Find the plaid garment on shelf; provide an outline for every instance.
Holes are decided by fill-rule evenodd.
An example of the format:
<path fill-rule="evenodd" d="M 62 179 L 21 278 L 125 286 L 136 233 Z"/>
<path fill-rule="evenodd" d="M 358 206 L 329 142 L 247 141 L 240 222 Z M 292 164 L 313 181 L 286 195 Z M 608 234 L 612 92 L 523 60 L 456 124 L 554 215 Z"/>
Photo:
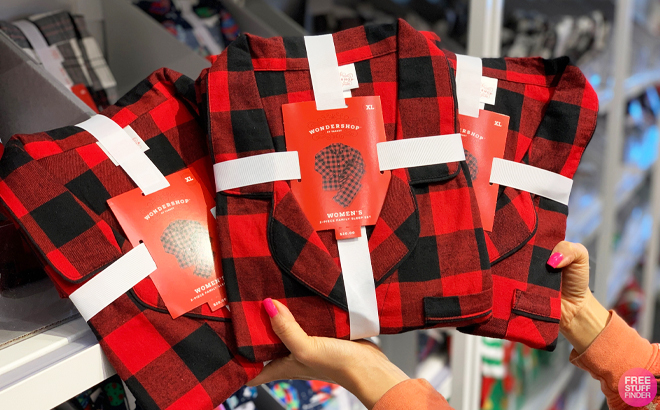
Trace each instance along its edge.
<path fill-rule="evenodd" d="M 360 181 L 365 173 L 365 165 L 361 154 L 357 149 L 341 143 L 334 143 L 320 150 L 315 156 L 315 171 L 322 175 L 323 190 L 334 191 L 338 191 L 333 200 L 343 207 L 348 207 L 356 196 L 362 186 Z"/>
<path fill-rule="evenodd" d="M 382 210 L 375 225 L 367 229 L 382 333 L 397 333 L 417 328 L 466 325 L 486 320 L 491 316 L 492 294 L 488 255 L 478 209 L 467 166 L 463 161 L 445 164 L 394 170 Z M 313 230 L 285 181 L 276 181 L 218 193 L 216 211 L 223 271 L 239 351 L 250 360 L 261 361 L 285 355 L 288 351 L 273 332 L 261 302 L 266 297 L 278 299 L 287 305 L 308 334 L 348 339 L 350 332 L 346 295 L 334 232 Z M 232 43 L 202 74 L 197 82 L 201 105 L 208 108 L 208 132 L 215 162 L 286 150 L 281 105 L 288 103 L 312 101 L 314 97 L 303 38 L 264 38 L 245 34 Z M 422 34 L 400 19 L 396 24 L 360 27 L 333 34 L 339 65 L 355 63 L 360 88 L 352 90 L 354 96 L 378 95 L 381 99 L 387 141 L 456 133 L 458 129 L 452 69 L 442 51 Z"/>
<path fill-rule="evenodd" d="M 560 302 L 561 272 L 552 268 L 546 263 L 555 245 L 564 239 L 568 207 L 558 202 L 509 187 L 500 186 L 492 232 L 486 233 L 494 290 L 493 317 L 489 322 L 461 329 L 468 333 L 517 341 L 538 349 L 553 350 L 557 342 L 561 306 Z M 583 153 L 595 130 L 598 112 L 597 95 L 581 71 L 566 57 L 549 60 L 538 58 L 483 58 L 483 75 L 498 79 L 495 105 L 486 104 L 484 109 L 510 116 L 504 159 L 527 164 L 572 178 L 576 171 Z M 455 55 L 445 51 L 453 66 L 456 64 Z"/>
<path fill-rule="evenodd" d="M 136 187 L 121 167 L 116 167 L 101 149 L 92 135 L 78 127 L 69 126 L 30 135 L 16 135 L 10 139 L 0 163 L 0 203 L 20 228 L 46 266 L 47 272 L 63 296 L 68 296 L 85 282 L 131 249 L 106 201 Z M 212 313 L 206 304 L 175 320 L 171 318 L 151 279 L 146 278 L 91 319 L 89 323 L 107 357 L 145 410 L 170 409 L 212 410 L 261 370 L 262 364 L 249 363 L 237 354 L 228 311 L 222 308 Z M 168 69 L 161 69 L 152 74 L 102 113 L 123 127 L 130 125 L 149 147 L 145 154 L 164 175 L 169 175 L 208 155 L 205 132 L 199 124 L 193 80 Z"/>
<path fill-rule="evenodd" d="M 88 31 L 83 16 L 73 16 L 64 11 L 59 11 L 30 16 L 28 20 L 35 24 L 50 46 L 55 45 L 64 59 L 62 65 L 74 84 L 82 84 L 87 87 L 99 111 L 107 107 L 117 98 L 116 91 L 116 82 L 106 62 L 96 41 Z M 0 22 L 0 29 L 4 31 L 24 49 L 27 42 L 29 48 L 29 43 L 20 30 L 10 23 Z M 38 57 L 32 52 L 31 56 L 38 61 Z"/>
<path fill-rule="evenodd" d="M 37 62 L 39 60 L 26 37 L 23 32 L 10 22 L 0 20 L 0 31 L 4 32 L 7 36 L 19 46 L 27 54 L 33 59 Z"/>

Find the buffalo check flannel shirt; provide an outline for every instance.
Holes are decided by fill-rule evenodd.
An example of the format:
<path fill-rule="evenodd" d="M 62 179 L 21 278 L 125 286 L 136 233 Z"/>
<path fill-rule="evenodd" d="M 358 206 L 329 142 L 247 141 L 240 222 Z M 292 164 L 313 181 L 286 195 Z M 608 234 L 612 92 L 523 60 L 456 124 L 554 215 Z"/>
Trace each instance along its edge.
<path fill-rule="evenodd" d="M 334 143 L 320 150 L 315 156 L 315 171 L 322 175 L 322 184 L 323 190 L 338 191 L 333 200 L 343 207 L 348 207 L 356 196 L 362 186 L 360 182 L 366 171 L 364 161 L 361 154 L 357 149 L 341 143 Z"/>
<path fill-rule="evenodd" d="M 553 200 L 509 187 L 500 186 L 492 232 L 486 232 L 494 291 L 493 316 L 489 322 L 461 329 L 469 333 L 518 341 L 537 349 L 554 350 L 557 341 L 561 308 L 561 273 L 546 263 L 555 245 L 564 239 L 568 207 Z M 484 109 L 510 116 L 504 159 L 526 164 L 572 178 L 576 171 L 586 147 L 594 133 L 598 114 L 598 101 L 596 93 L 580 70 L 566 57 L 549 60 L 538 58 L 487 58 L 482 60 L 484 76 L 498 79 L 495 105 L 486 105 Z M 455 54 L 445 52 L 455 68 L 456 64 Z"/>
<path fill-rule="evenodd" d="M 392 171 L 390 184 L 378 221 L 367 230 L 382 334 L 395 333 L 423 327 L 468 325 L 486 320 L 491 316 L 492 292 L 488 253 L 469 172 L 464 161 Z M 286 348 L 272 331 L 261 301 L 269 296 L 287 304 L 303 328 L 311 335 L 349 339 L 350 329 L 347 301 L 334 232 L 313 230 L 285 180 L 218 192 L 216 210 L 223 272 L 239 351 L 253 362 L 272 359 L 287 354 Z M 229 46 L 198 79 L 199 105 L 207 107 L 210 143 L 215 163 L 261 154 L 286 150 L 281 105 L 314 100 L 304 38 L 262 38 L 244 34 Z M 443 52 L 428 38 L 400 19 L 396 24 L 360 27 L 333 34 L 339 65 L 354 63 L 360 87 L 352 91 L 354 96 L 380 96 L 387 140 L 458 133 L 456 102 L 452 70 Z"/>
<path fill-rule="evenodd" d="M 98 145 L 92 135 L 78 127 L 69 126 L 30 135 L 16 135 L 10 139 L 0 162 L 0 203 L 20 228 L 45 264 L 47 271 L 63 296 L 68 296 L 89 279 L 129 251 L 131 246 L 105 201 L 137 187 L 121 168 L 115 166 Z M 145 410 L 173 409 L 212 410 L 261 370 L 262 364 L 249 363 L 237 354 L 228 312 L 225 308 L 212 312 L 204 305 L 175 320 L 171 318 L 151 279 L 146 278 L 91 319 L 89 323 L 107 357 Z M 164 175 L 169 175 L 208 155 L 204 129 L 199 124 L 193 80 L 167 69 L 161 69 L 143 81 L 102 113 L 123 127 L 130 125 L 150 148 L 145 153 Z"/>

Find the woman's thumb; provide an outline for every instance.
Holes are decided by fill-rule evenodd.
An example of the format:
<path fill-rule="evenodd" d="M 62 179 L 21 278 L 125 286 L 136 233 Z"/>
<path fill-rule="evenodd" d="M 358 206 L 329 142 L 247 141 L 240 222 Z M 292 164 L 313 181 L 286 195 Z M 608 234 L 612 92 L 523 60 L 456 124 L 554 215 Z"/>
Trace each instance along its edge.
<path fill-rule="evenodd" d="M 265 309 L 270 318 L 273 331 L 281 340 L 294 356 L 304 354 L 308 348 L 311 342 L 309 337 L 296 321 L 287 307 L 278 301 L 267 298 L 262 302 Z"/>

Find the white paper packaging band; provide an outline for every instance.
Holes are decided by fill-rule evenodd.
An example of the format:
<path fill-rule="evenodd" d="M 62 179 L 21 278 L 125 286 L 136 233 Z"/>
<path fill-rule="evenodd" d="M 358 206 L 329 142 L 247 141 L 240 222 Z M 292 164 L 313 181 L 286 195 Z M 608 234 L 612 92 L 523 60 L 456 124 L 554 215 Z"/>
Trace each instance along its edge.
<path fill-rule="evenodd" d="M 318 110 L 341 109 L 346 107 L 341 81 L 339 68 L 333 38 L 331 34 L 316 36 L 305 36 L 304 39 L 308 58 L 310 73 L 317 109 Z"/>
<path fill-rule="evenodd" d="M 85 320 L 88 321 L 103 309 L 157 269 L 156 265 L 145 245 L 141 243 L 91 279 L 71 294 L 70 298 Z"/>
<path fill-rule="evenodd" d="M 377 151 L 380 171 L 402 168 L 407 168 L 445 163 L 465 160 L 465 156 L 462 142 L 461 133 L 451 134 L 406 139 L 383 142 L 377 144 Z"/>
<path fill-rule="evenodd" d="M 353 340 L 375 336 L 380 333 L 380 327 L 374 279 L 365 226 L 361 226 L 361 237 L 337 240 L 338 249 L 349 313 L 350 327 L 350 339 Z"/>
<path fill-rule="evenodd" d="M 558 202 L 567 205 L 572 187 L 573 180 L 556 173 L 532 166 L 494 157 L 491 170 L 490 182 L 510 187 L 535 194 Z"/>
<path fill-rule="evenodd" d="M 56 46 L 49 46 L 41 33 L 34 23 L 27 20 L 20 20 L 13 23 L 25 36 L 30 43 L 35 53 L 38 57 L 45 69 L 61 83 L 70 89 L 74 83 L 64 69 L 62 63 L 62 57 Z"/>
<path fill-rule="evenodd" d="M 459 114 L 474 117 L 478 117 L 479 115 L 481 88 L 482 66 L 482 62 L 481 58 L 457 54 L 456 75 L 456 89 Z"/>
<path fill-rule="evenodd" d="M 268 182 L 284 180 L 296 180 L 301 178 L 298 151 L 287 151 L 285 152 L 277 152 L 251 156 L 222 162 L 214 164 L 214 171 L 216 186 L 216 192 Z"/>
<path fill-rule="evenodd" d="M 143 191 L 145 196 L 158 191 L 169 186 L 169 183 L 165 177 L 153 163 L 135 143 L 127 133 L 114 121 L 103 115 L 96 115 L 76 126 L 81 128 L 87 131 L 95 137 L 112 156 L 139 188 Z"/>

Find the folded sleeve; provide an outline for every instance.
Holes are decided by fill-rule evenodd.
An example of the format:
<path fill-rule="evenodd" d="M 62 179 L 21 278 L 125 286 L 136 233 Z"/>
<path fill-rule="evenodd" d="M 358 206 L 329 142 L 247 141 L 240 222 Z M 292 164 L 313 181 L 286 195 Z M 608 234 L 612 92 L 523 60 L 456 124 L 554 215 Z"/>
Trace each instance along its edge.
<path fill-rule="evenodd" d="M 416 410 L 448 410 L 452 409 L 443 396 L 439 393 L 424 379 L 409 379 L 398 384 L 387 391 L 375 405 L 372 410 L 397 410 L 413 408 Z"/>
<path fill-rule="evenodd" d="M 650 343 L 639 335 L 636 330 L 631 327 L 612 310 L 608 324 L 587 349 L 580 355 L 573 349 L 570 358 L 571 362 L 578 367 L 589 372 L 592 377 L 600 381 L 602 390 L 606 397 L 609 409 L 616 410 L 633 409 L 620 398 L 618 391 L 618 383 L 621 376 L 628 370 L 634 368 L 645 368 L 655 375 L 660 374 L 660 362 L 658 345 Z M 653 403 L 657 403 L 660 401 L 657 396 Z"/>

